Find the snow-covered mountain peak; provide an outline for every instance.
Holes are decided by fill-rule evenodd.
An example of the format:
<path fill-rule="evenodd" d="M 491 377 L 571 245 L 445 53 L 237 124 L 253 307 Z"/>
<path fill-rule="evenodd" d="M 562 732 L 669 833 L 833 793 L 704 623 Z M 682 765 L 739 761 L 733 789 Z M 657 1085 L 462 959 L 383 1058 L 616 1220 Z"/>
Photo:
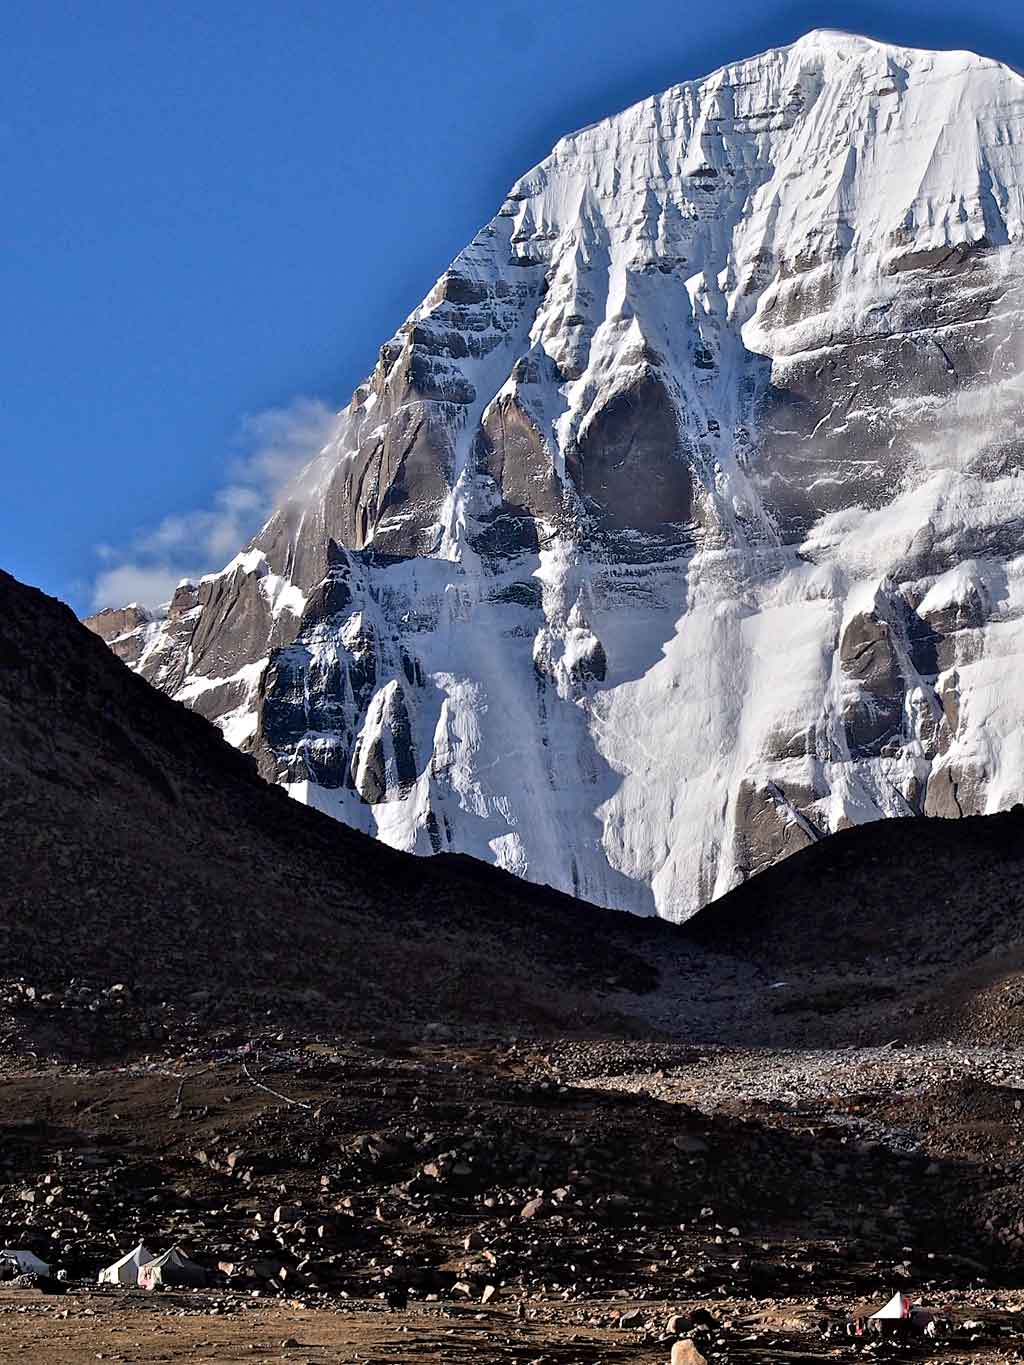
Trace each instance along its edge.
<path fill-rule="evenodd" d="M 561 233 L 593 238 L 596 218 L 625 259 L 659 258 L 709 201 L 701 196 L 714 195 L 716 227 L 742 227 L 744 242 L 718 240 L 721 256 L 799 260 L 802 254 L 859 247 L 885 253 L 912 243 L 922 248 L 1020 236 L 1021 213 L 1015 151 L 1019 143 L 1024 81 L 1009 69 L 972 54 L 915 52 L 825 30 L 743 62 L 729 64 L 704 80 L 687 82 L 561 141 L 550 157 L 516 183 L 510 197 L 514 236 L 521 242 L 547 240 L 556 244 L 546 255 L 560 255 Z"/>
<path fill-rule="evenodd" d="M 294 794 L 405 849 L 458 848 L 606 904 L 679 916 L 767 863 L 843 824 L 910 812 L 945 815 L 995 808 L 1021 796 L 1024 765 L 1013 673 L 1024 606 L 1020 300 L 1024 277 L 1024 80 L 1003 66 L 972 54 L 919 52 L 824 30 L 650 98 L 566 138 L 523 178 L 382 351 L 321 452 L 254 542 L 220 574 L 179 588 L 165 623 L 107 617 L 102 633 L 154 682 L 215 719 Z"/>

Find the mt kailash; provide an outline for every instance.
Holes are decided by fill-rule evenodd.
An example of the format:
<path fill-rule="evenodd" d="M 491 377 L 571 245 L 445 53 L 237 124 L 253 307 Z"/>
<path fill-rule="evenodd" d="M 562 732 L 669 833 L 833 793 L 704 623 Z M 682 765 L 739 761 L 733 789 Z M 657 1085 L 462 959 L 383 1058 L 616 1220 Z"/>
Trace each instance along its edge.
<path fill-rule="evenodd" d="M 817 33 L 686 83 L 564 139 L 525 176 L 389 342 L 319 453 L 257 536 L 222 572 L 179 587 L 163 616 L 123 607 L 89 621 L 149 681 L 213 720 L 293 795 L 403 850 L 460 850 L 596 902 L 679 919 L 768 864 L 834 830 L 887 816 L 953 816 L 1001 809 L 1024 798 L 1024 339 L 1024 78 L 975 54 L 911 51 L 836 32 Z"/>

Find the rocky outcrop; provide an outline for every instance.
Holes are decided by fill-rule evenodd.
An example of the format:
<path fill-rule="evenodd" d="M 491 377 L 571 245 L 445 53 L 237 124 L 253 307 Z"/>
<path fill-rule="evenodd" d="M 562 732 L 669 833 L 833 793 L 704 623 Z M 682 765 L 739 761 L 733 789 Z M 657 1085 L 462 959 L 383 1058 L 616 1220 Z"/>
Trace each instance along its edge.
<path fill-rule="evenodd" d="M 567 455 L 567 468 L 588 510 L 592 512 L 601 527 L 649 532 L 687 524 L 692 512 L 692 485 L 688 462 L 680 436 L 678 414 L 663 383 L 653 373 L 646 373 L 637 382 L 611 396 L 605 405 L 586 420 L 573 451 Z"/>
<path fill-rule="evenodd" d="M 366 803 L 372 805 L 394 798 L 399 800 L 407 796 L 417 778 L 417 767 L 408 708 L 404 691 L 398 680 L 391 680 L 375 697 L 364 728 L 352 757 L 351 773 L 353 786 Z"/>
<path fill-rule="evenodd" d="M 809 846 L 822 836 L 809 817 L 809 812 L 818 794 L 812 788 L 791 788 L 786 793 L 775 781 L 760 785 L 748 779 L 741 784 L 735 802 L 733 858 L 743 877 L 751 876 L 792 853 Z"/>
<path fill-rule="evenodd" d="M 565 510 L 562 486 L 554 471 L 551 451 L 538 425 L 514 392 L 501 395 L 487 410 L 476 436 L 473 455 L 484 496 L 492 503 L 478 517 L 479 527 L 473 539 L 474 548 L 484 555 L 513 555 L 539 548 L 539 525 L 559 523 Z"/>
<path fill-rule="evenodd" d="M 899 655 L 891 625 L 873 612 L 859 612 L 846 624 L 840 640 L 839 661 L 844 674 L 856 684 L 843 710 L 846 742 L 851 754 L 864 755 L 877 752 L 886 741 L 897 737 L 901 727 L 907 682 L 900 666 Z"/>
<path fill-rule="evenodd" d="M 152 620 L 151 613 L 136 603 L 123 608 L 110 608 L 84 619 L 83 624 L 101 638 L 119 658 L 131 666 L 137 663 L 143 650 L 145 633 Z"/>

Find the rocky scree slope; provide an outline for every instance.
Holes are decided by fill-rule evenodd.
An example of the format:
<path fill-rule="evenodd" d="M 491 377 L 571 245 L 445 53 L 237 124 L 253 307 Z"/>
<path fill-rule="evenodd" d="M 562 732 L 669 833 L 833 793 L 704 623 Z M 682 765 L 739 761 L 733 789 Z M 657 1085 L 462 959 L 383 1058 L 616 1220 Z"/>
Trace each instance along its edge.
<path fill-rule="evenodd" d="M 230 1289 L 304 1298 L 327 1293 L 335 1313 L 356 1306 L 337 1296 L 456 1300 L 465 1315 L 479 1312 L 488 1284 L 510 1317 L 518 1300 L 608 1315 L 635 1334 L 660 1299 L 663 1322 L 674 1299 L 757 1297 L 874 1294 L 913 1257 L 916 1282 L 963 1282 L 965 1254 L 1019 1267 L 1022 1247 L 1014 1232 L 1020 1188 L 1011 1091 L 985 1087 L 982 1095 L 1011 1171 L 995 1163 L 991 1146 L 975 1164 L 960 1150 L 932 1160 L 935 1137 L 913 1154 L 850 1139 L 850 1130 L 804 1114 L 704 1115 L 682 1104 L 564 1084 L 539 1061 L 494 1048 L 469 1056 L 451 1047 L 373 1049 L 344 1044 L 292 1051 L 265 1040 L 260 1053 L 269 1083 L 302 1103 L 272 1105 L 240 1076 L 236 1058 L 222 1055 L 189 1076 L 173 1116 L 174 1074 L 170 1068 L 61 1073 L 52 1067 L 5 1084 L 5 1168 L 0 1173 L 0 1228 L 11 1244 L 45 1251 L 72 1275 L 92 1278 L 120 1246 L 181 1241 L 208 1267 L 224 1266 Z M 512 1352 L 503 1316 L 490 1319 L 506 1342 L 471 1357 L 490 1361 L 552 1358 L 547 1339 Z M 572 1351 L 565 1361 L 660 1360 L 632 1334 L 607 1353 Z M 990 1208 L 1001 1206 L 1008 1242 L 981 1226 Z M 371 1358 L 395 1359 L 410 1353 L 394 1348 Z M 454 1359 L 447 1345 L 427 1359 Z"/>
<path fill-rule="evenodd" d="M 622 1025 L 620 1006 L 653 986 L 657 976 L 627 940 L 661 935 L 667 948 L 678 931 L 581 904 L 455 854 L 424 864 L 294 803 L 258 776 L 253 760 L 230 747 L 214 727 L 129 672 L 62 604 L 0 572 L 0 931 L 4 978 L 25 977 L 29 991 L 14 990 L 20 1004 L 84 999 L 108 1030 L 107 1009 L 132 998 L 191 1005 L 210 1018 L 322 1016 L 336 1026 L 413 1028 L 436 1019 L 485 1027 Z M 90 1026 L 90 1010 L 81 1010 L 79 1028 Z M 112 985 L 129 988 L 108 999 Z"/>
<path fill-rule="evenodd" d="M 220 573 L 180 587 L 163 615 L 128 607 L 89 622 L 143 677 L 213 720 L 290 794 L 404 851 L 459 850 L 602 904 L 679 919 L 788 854 L 842 828 L 896 815 L 963 816 L 1003 809 L 1022 797 L 1024 718 L 1017 680 L 1024 602 L 1020 307 L 1024 260 L 1024 79 L 974 54 L 912 51 L 830 31 L 686 82 L 565 139 L 524 178 L 392 339 L 339 418 L 333 435 L 253 542 Z"/>
<path fill-rule="evenodd" d="M 739 998 L 718 1036 L 738 1043 L 783 1041 L 809 1044 L 941 1040 L 1019 1046 L 1024 1040 L 1024 805 L 1010 811 L 956 822 L 899 819 L 844 831 L 782 862 L 691 917 L 682 932 L 697 947 L 717 950 L 717 971 L 728 978 L 728 959 L 734 956 L 762 987 L 749 1003 Z"/>

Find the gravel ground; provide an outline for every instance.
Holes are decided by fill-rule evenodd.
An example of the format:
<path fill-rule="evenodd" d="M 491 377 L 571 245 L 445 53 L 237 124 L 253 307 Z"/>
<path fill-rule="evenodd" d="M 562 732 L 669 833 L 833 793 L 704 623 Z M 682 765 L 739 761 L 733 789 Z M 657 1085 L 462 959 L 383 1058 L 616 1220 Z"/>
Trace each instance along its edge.
<path fill-rule="evenodd" d="M 566 1084 L 646 1094 L 665 1101 L 685 1104 L 709 1113 L 732 1102 L 756 1102 L 783 1106 L 795 1112 L 821 1113 L 829 1102 L 863 1095 L 920 1094 L 938 1085 L 967 1078 L 1024 1091 L 1024 1048 L 935 1044 L 913 1046 L 829 1049 L 749 1049 L 663 1044 L 595 1044 L 565 1043 L 548 1053 L 552 1067 Z"/>

